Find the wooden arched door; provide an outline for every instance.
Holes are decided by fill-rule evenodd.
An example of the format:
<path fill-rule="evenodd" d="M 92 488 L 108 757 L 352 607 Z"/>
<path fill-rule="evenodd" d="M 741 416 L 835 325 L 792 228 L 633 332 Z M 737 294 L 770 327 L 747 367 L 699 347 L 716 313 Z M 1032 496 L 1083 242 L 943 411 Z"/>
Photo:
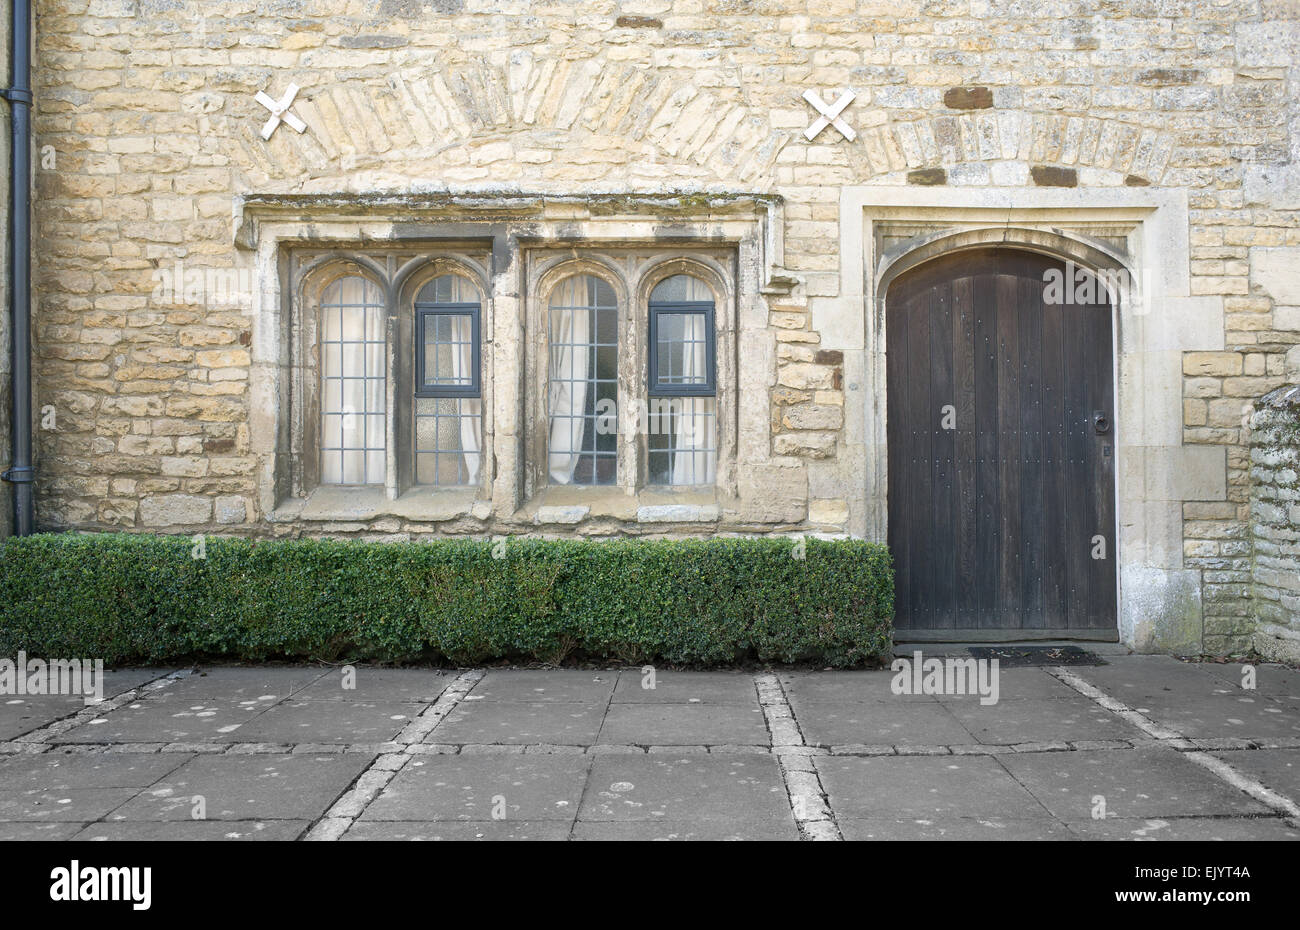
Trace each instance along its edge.
<path fill-rule="evenodd" d="M 896 565 L 896 624 L 900 639 L 1116 638 L 1115 437 L 1111 299 L 1083 270 L 1038 253 L 1002 248 L 963 251 L 907 270 L 890 284 L 886 301 L 888 421 L 888 539 Z"/>

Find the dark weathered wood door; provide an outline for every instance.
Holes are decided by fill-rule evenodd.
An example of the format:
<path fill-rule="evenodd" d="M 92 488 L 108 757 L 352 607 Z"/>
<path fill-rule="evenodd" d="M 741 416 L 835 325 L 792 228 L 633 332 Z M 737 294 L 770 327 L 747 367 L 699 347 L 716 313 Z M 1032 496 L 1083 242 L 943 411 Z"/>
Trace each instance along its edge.
<path fill-rule="evenodd" d="M 1082 272 L 1044 255 L 1009 249 L 980 249 L 925 263 L 897 278 L 887 292 L 888 539 L 896 564 L 896 625 L 902 638 L 932 639 L 1063 638 L 1116 638 L 1116 587 L 1112 309 L 1105 292 L 1093 299 L 1068 278 Z M 1050 291 L 1051 273 L 1059 274 L 1065 287 Z"/>

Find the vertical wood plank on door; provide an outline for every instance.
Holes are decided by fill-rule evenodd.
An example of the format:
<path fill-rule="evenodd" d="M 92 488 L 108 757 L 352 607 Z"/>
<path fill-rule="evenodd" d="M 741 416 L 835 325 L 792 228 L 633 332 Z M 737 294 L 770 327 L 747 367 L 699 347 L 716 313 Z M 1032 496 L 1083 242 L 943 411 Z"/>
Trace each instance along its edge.
<path fill-rule="evenodd" d="M 912 473 L 910 511 L 919 516 L 909 531 L 911 563 L 918 568 L 924 566 L 926 583 L 919 583 L 915 578 L 911 587 L 912 598 L 910 607 L 921 628 L 930 628 L 934 625 L 932 588 L 929 582 L 933 528 L 929 517 L 932 512 L 932 437 L 934 426 L 930 393 L 929 320 L 934 292 L 927 290 L 918 297 L 916 308 L 907 317 L 909 352 L 908 383 L 908 417 L 913 446 L 913 454 L 907 466 Z"/>
<path fill-rule="evenodd" d="M 1085 326 L 1083 316 L 1075 305 L 1066 305 L 1063 312 L 1064 333 L 1065 459 L 1064 479 L 1065 483 L 1064 519 L 1066 563 L 1068 587 L 1068 629 L 1077 626 L 1086 616 L 1086 586 L 1091 575 L 1090 556 L 1092 519 L 1088 491 L 1091 478 L 1087 471 L 1087 444 L 1091 430 L 1087 406 L 1087 377 L 1089 368 L 1084 351 Z"/>
<path fill-rule="evenodd" d="M 1042 626 L 1047 629 L 1065 629 L 1068 622 L 1068 579 L 1064 515 L 1068 490 L 1066 485 L 1065 416 L 1065 339 L 1062 305 L 1045 303 L 1042 308 L 1042 339 L 1043 411 L 1042 458 L 1044 546 Z"/>
<path fill-rule="evenodd" d="M 1043 572 L 1045 543 L 1044 510 L 1042 338 L 1043 320 L 1043 283 L 1027 275 L 1019 278 L 1016 314 L 1019 347 L 1020 385 L 1019 413 L 1020 417 L 1018 470 L 1021 480 L 1018 509 L 1020 514 L 1020 586 L 1018 606 L 1026 626 L 1031 626 L 1043 614 Z"/>
<path fill-rule="evenodd" d="M 959 629 L 975 628 L 979 624 L 972 596 L 977 587 L 980 568 L 977 529 L 976 496 L 977 469 L 975 379 L 975 330 L 972 286 L 970 277 L 961 277 L 950 282 L 953 324 L 953 360 L 954 405 L 956 409 L 956 439 L 954 461 L 955 504 L 956 508 L 954 538 L 956 571 L 953 625 Z"/>
<path fill-rule="evenodd" d="M 953 336 L 951 284 L 945 283 L 931 289 L 929 321 L 930 390 L 931 409 L 928 422 L 933 440 L 931 459 L 932 518 L 933 538 L 930 561 L 931 593 L 931 614 L 935 626 L 943 626 L 950 622 L 955 610 L 955 549 L 954 490 L 955 430 L 945 428 L 945 408 L 953 407 Z M 955 409 L 949 412 L 955 418 Z"/>
<path fill-rule="evenodd" d="M 976 507 L 975 512 L 978 561 L 977 581 L 974 600 L 978 627 L 991 628 L 998 626 L 998 581 L 1000 577 L 1000 549 L 998 541 L 1000 503 L 998 477 L 998 389 L 999 385 L 996 281 L 990 274 L 974 277 L 972 291 L 975 325 L 976 480 Z"/>
<path fill-rule="evenodd" d="M 1103 630 L 1112 624 L 1114 592 L 1116 588 L 1115 515 L 1115 467 L 1114 442 L 1115 426 L 1112 415 L 1109 433 L 1099 434 L 1092 425 L 1092 414 L 1098 411 L 1109 414 L 1114 405 L 1114 376 L 1110 354 L 1095 350 L 1096 346 L 1112 344 L 1113 326 L 1111 308 L 1107 303 L 1080 308 L 1084 323 L 1084 345 L 1088 346 L 1087 403 L 1088 436 L 1086 473 L 1095 487 L 1106 490 L 1090 495 L 1093 536 L 1102 536 L 1105 540 L 1105 559 L 1090 559 L 1090 570 L 1085 593 L 1085 617 L 1082 626 Z"/>
<path fill-rule="evenodd" d="M 1011 274 L 1000 274 L 995 277 L 997 316 L 998 368 L 998 429 L 996 446 L 998 499 L 998 565 L 996 627 L 1013 630 L 1022 626 L 1019 604 L 1022 541 L 1020 537 L 1021 509 L 1020 462 L 1019 458 L 1020 396 L 1018 321 L 1019 277 Z"/>

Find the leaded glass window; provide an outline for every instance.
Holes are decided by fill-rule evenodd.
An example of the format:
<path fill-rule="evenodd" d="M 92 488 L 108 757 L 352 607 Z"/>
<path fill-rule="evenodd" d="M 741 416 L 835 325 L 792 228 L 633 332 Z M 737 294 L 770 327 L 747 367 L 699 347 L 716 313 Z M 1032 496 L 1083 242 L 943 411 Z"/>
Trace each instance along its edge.
<path fill-rule="evenodd" d="M 618 373 L 618 307 L 612 287 L 599 277 L 579 274 L 561 281 L 551 293 L 548 311 L 549 356 L 548 393 L 549 436 L 548 469 L 552 484 L 608 485 L 616 482 L 618 461 L 617 433 Z"/>
<path fill-rule="evenodd" d="M 716 367 L 713 294 L 702 280 L 681 273 L 662 280 L 651 292 L 649 311 L 649 355 L 648 482 L 653 485 L 701 485 L 714 483 L 717 457 L 716 426 Z"/>
<path fill-rule="evenodd" d="M 368 279 L 356 275 L 339 278 L 325 288 L 320 301 L 321 323 L 321 481 L 325 484 L 361 485 L 384 483 L 386 464 L 386 320 L 384 296 L 379 286 Z"/>
<path fill-rule="evenodd" d="M 482 459 L 481 310 L 478 293 L 472 283 L 463 276 L 450 274 L 433 279 L 421 289 L 415 300 L 416 341 L 415 410 L 415 432 L 416 482 L 421 484 L 461 486 L 478 484 Z"/>

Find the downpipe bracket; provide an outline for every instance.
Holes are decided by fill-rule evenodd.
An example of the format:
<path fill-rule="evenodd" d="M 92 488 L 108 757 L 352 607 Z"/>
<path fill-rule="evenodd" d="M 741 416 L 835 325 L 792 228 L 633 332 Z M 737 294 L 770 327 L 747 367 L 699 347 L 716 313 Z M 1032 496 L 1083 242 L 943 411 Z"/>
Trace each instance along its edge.
<path fill-rule="evenodd" d="M 0 479 L 9 483 L 20 484 L 32 483 L 34 479 L 35 468 L 30 466 L 16 466 L 0 472 Z"/>
<path fill-rule="evenodd" d="M 34 99 L 32 92 L 26 89 L 10 88 L 0 89 L 0 96 L 12 103 L 20 103 L 32 106 Z"/>

